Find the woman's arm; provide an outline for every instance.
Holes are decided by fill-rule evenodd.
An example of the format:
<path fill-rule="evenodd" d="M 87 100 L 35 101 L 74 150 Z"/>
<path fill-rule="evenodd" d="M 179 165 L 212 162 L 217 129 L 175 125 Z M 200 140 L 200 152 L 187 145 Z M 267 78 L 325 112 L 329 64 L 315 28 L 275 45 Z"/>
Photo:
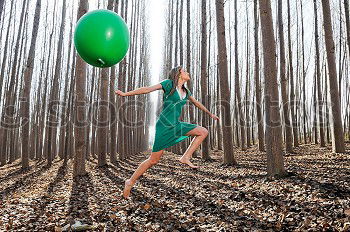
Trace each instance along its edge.
<path fill-rule="evenodd" d="M 162 88 L 161 84 L 158 83 L 158 84 L 151 86 L 145 87 L 141 87 L 137 89 L 127 92 L 125 92 L 125 93 L 119 90 L 116 90 L 115 92 L 117 95 L 125 97 L 126 96 L 131 96 L 143 94 L 146 94 Z"/>
<path fill-rule="evenodd" d="M 211 117 L 215 119 L 215 120 L 219 120 L 219 117 L 218 117 L 210 112 L 206 107 L 192 96 L 190 96 L 189 99 L 194 105 L 203 111 L 209 114 L 210 116 Z"/>

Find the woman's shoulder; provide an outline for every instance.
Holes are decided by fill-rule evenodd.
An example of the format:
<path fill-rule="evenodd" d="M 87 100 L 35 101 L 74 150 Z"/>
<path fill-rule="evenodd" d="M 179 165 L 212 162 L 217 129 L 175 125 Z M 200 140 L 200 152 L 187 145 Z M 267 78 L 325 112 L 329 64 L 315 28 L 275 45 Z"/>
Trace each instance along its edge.
<path fill-rule="evenodd" d="M 172 83 L 174 82 L 170 79 L 165 79 L 160 82 L 166 84 Z"/>
<path fill-rule="evenodd" d="M 165 79 L 159 83 L 163 86 L 167 86 L 170 87 L 168 86 L 172 87 L 173 83 L 174 82 L 170 79 Z"/>
<path fill-rule="evenodd" d="M 168 93 L 173 86 L 173 81 L 169 79 L 165 79 L 159 83 L 161 84 L 163 89 L 165 93 Z"/>

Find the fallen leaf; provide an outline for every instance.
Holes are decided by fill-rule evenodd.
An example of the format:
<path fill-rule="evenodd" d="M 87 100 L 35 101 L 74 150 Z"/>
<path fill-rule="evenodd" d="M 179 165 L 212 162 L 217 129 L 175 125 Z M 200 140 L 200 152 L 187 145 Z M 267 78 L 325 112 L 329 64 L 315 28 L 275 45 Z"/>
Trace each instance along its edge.
<path fill-rule="evenodd" d="M 147 210 L 152 206 L 148 203 L 147 202 L 144 206 L 144 209 Z"/>

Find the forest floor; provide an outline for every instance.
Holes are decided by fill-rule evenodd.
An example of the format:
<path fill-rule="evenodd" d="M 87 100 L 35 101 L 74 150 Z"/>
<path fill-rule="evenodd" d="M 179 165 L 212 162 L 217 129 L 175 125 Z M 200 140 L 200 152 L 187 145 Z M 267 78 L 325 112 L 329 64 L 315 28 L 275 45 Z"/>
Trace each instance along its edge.
<path fill-rule="evenodd" d="M 194 163 L 204 167 L 198 170 L 191 170 L 177 161 L 178 156 L 168 152 L 162 158 L 161 162 L 146 173 L 135 186 L 129 200 L 125 200 L 120 197 L 124 184 L 124 180 L 130 176 L 140 162 L 147 157 L 148 153 L 142 153 L 124 162 L 120 161 L 116 166 L 97 168 L 94 162 L 87 162 L 88 176 L 72 179 L 72 161 L 65 166 L 62 161 L 55 160 L 51 168 L 47 168 L 44 163 L 31 162 L 31 169 L 24 172 L 20 170 L 20 163 L 14 163 L 0 168 L 0 230 L 29 231 L 62 231 L 72 224 L 76 226 L 81 223 L 94 231 L 268 231 L 308 230 L 313 231 L 344 231 L 350 229 L 350 154 L 331 154 L 330 147 L 322 149 L 314 145 L 303 145 L 296 149 L 296 154 L 288 154 L 285 158 L 286 169 L 293 174 L 277 181 L 266 178 L 266 161 L 265 154 L 260 152 L 254 147 L 245 152 L 235 150 L 235 156 L 239 165 L 231 167 L 222 165 L 222 151 L 211 153 L 213 161 L 205 162 L 199 159 L 194 159 Z"/>

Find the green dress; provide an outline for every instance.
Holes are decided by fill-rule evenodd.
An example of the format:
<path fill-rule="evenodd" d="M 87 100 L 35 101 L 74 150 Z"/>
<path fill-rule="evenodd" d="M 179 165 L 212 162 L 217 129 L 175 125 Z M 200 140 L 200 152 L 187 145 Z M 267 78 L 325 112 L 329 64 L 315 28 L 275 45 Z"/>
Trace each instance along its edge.
<path fill-rule="evenodd" d="M 156 152 L 172 146 L 189 137 L 189 136 L 184 135 L 199 125 L 184 122 L 180 121 L 179 118 L 181 114 L 183 106 L 185 105 L 189 97 L 193 94 L 189 91 L 183 99 L 181 99 L 179 93 L 175 90 L 172 95 L 169 95 L 173 85 L 173 81 L 169 79 L 165 79 L 160 83 L 164 92 L 163 99 L 163 104 L 162 111 L 157 119 L 155 130 L 155 137 L 152 152 Z"/>

